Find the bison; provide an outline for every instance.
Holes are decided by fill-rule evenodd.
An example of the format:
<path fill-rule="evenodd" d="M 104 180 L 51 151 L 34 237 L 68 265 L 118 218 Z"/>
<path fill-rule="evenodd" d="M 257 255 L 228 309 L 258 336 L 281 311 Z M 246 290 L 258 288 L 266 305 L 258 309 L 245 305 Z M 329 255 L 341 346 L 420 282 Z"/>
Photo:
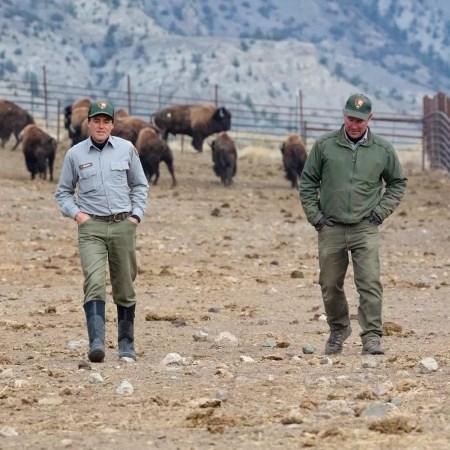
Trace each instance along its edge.
<path fill-rule="evenodd" d="M 124 108 L 120 108 L 114 111 L 116 112 L 114 114 L 115 120 L 125 117 L 129 117 L 129 115 L 128 111 Z"/>
<path fill-rule="evenodd" d="M 155 129 L 151 127 L 144 127 L 139 133 L 136 144 L 142 166 L 148 180 L 150 181 L 154 175 L 153 185 L 157 184 L 160 175 L 159 171 L 159 167 L 161 160 L 165 163 L 172 177 L 172 186 L 176 186 L 176 181 L 173 164 L 173 155 L 166 141 L 162 140 Z"/>
<path fill-rule="evenodd" d="M 87 98 L 81 98 L 65 108 L 65 118 L 64 123 L 73 145 L 74 145 L 89 137 L 89 132 L 87 124 L 88 120 L 88 112 L 91 101 Z M 135 145 L 140 130 L 145 127 L 152 127 L 152 124 L 137 117 L 129 116 L 128 111 L 123 108 L 119 108 L 115 113 L 115 121 L 114 128 L 111 134 L 117 136 L 121 137 L 130 141 Z"/>
<path fill-rule="evenodd" d="M 88 137 L 86 124 L 87 120 L 88 110 L 91 102 L 89 98 L 81 98 L 72 103 L 73 104 L 66 107 L 64 113 L 64 125 L 68 132 L 69 137 L 74 145 L 80 142 Z"/>
<path fill-rule="evenodd" d="M 230 186 L 237 171 L 237 153 L 235 143 L 226 132 L 221 132 L 216 139 L 212 141 L 210 145 L 212 151 L 213 169 L 216 175 L 221 178 L 221 180 L 224 186 Z"/>
<path fill-rule="evenodd" d="M 298 189 L 298 181 L 304 167 L 307 156 L 307 152 L 305 146 L 301 137 L 295 133 L 287 137 L 285 141 L 281 144 L 280 148 L 282 155 L 283 164 L 286 178 L 291 182 L 292 188 Z"/>
<path fill-rule="evenodd" d="M 118 117 L 115 113 L 115 120 L 114 127 L 111 134 L 125 139 L 131 141 L 135 146 L 137 141 L 140 131 L 145 128 L 153 128 L 156 134 L 159 134 L 159 130 L 152 124 L 138 117 L 132 116 L 124 116 Z"/>
<path fill-rule="evenodd" d="M 36 125 L 32 124 L 28 124 L 24 129 L 22 133 L 22 149 L 24 154 L 26 166 L 31 175 L 31 179 L 34 181 L 36 174 L 39 174 L 40 178 L 45 180 L 47 176 L 47 167 L 49 171 L 49 180 L 53 182 L 53 169 L 57 146 L 56 140 Z"/>
<path fill-rule="evenodd" d="M 21 141 L 20 133 L 28 124 L 34 124 L 34 119 L 28 112 L 12 102 L 5 100 L 0 100 L 0 136 L 2 148 L 5 148 L 6 143 L 12 134 L 16 137 L 16 142 L 12 149 L 15 150 Z"/>
<path fill-rule="evenodd" d="M 144 128 L 153 128 L 158 135 L 160 131 L 152 124 L 134 116 L 123 116 L 119 117 L 115 116 L 114 127 L 111 133 L 113 136 L 117 136 L 130 141 L 135 145 L 140 131 Z M 86 112 L 86 116 L 78 126 L 71 128 L 74 132 L 69 131 L 69 135 L 72 139 L 74 145 L 89 137 L 88 121 L 87 116 L 87 110 Z M 78 108 L 76 112 L 81 111 Z"/>
<path fill-rule="evenodd" d="M 89 108 L 91 102 L 90 98 L 86 97 L 85 97 L 74 101 L 72 105 L 72 109 L 76 109 L 81 107 L 85 107 Z"/>
<path fill-rule="evenodd" d="M 173 135 L 180 134 L 188 135 L 192 137 L 192 145 L 198 152 L 202 152 L 203 142 L 205 138 L 213 134 L 229 130 L 231 127 L 231 113 L 224 107 L 217 107 L 212 104 L 200 104 L 198 105 L 176 105 L 160 110 L 153 115 L 153 122 L 161 131 L 162 139 L 167 140 L 169 133 Z"/>
<path fill-rule="evenodd" d="M 66 106 L 64 114 L 65 116 L 65 126 L 68 130 L 68 128 L 71 123 L 71 116 L 73 111 L 79 108 L 89 108 L 91 101 L 89 98 L 82 98 L 75 101 L 70 105 Z"/>

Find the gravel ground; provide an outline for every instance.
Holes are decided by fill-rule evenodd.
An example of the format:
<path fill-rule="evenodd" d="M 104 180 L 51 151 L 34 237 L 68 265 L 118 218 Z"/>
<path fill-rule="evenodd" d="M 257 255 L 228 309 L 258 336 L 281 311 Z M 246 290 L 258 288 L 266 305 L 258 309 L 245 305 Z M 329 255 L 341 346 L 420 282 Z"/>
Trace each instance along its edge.
<path fill-rule="evenodd" d="M 126 363 L 117 361 L 115 308 L 110 297 L 107 304 L 107 355 L 104 363 L 88 365 L 86 361 L 87 336 L 82 305 L 82 278 L 77 251 L 75 222 L 61 217 L 53 197 L 57 182 L 30 181 L 20 151 L 3 150 L 0 172 L 0 239 L 3 257 L 0 263 L 0 324 L 3 343 L 0 353 L 0 449 L 74 448 L 79 449 L 295 449 L 308 447 L 322 449 L 450 449 L 450 422 L 449 277 L 450 265 L 450 178 L 444 173 L 419 172 L 417 155 L 400 154 L 411 180 L 404 201 L 382 227 L 382 265 L 384 289 L 385 357 L 362 357 L 356 317 L 358 300 L 350 268 L 345 285 L 351 307 L 353 332 L 340 355 L 324 359 L 323 348 L 328 335 L 319 288 L 316 231 L 306 222 L 297 194 L 284 178 L 279 152 L 246 149 L 241 151 L 234 186 L 225 189 L 213 173 L 210 152 L 175 151 L 175 168 L 179 185 L 173 189 L 166 167 L 161 167 L 160 185 L 151 188 L 147 214 L 138 230 L 139 274 L 136 284 L 138 295 L 136 333 L 137 363 Z M 133 393 L 116 393 L 125 380 L 132 385 Z M 56 180 L 66 145 L 61 144 L 57 159 Z M 178 362 L 168 363 L 166 357 L 170 354 Z"/>

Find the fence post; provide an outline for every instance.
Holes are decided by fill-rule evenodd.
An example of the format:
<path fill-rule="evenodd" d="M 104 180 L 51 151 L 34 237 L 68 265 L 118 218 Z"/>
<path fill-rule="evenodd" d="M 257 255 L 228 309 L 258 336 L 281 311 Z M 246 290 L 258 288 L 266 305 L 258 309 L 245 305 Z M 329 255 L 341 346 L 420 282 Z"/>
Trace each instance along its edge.
<path fill-rule="evenodd" d="M 299 90 L 299 108 L 300 128 L 302 137 L 304 135 L 306 136 L 306 132 L 304 120 L 303 109 L 303 97 L 302 90 Z M 306 137 L 305 138 L 305 143 L 306 141 Z"/>
<path fill-rule="evenodd" d="M 127 75 L 127 86 L 128 104 L 128 110 L 130 115 L 132 115 L 131 104 L 131 86 L 130 75 Z"/>
<path fill-rule="evenodd" d="M 158 88 L 158 112 L 161 108 L 161 92 L 162 88 L 161 83 L 160 81 Z"/>
<path fill-rule="evenodd" d="M 218 86 L 219 85 L 215 84 L 215 95 L 214 93 L 215 97 L 215 105 L 217 109 L 218 103 Z"/>
<path fill-rule="evenodd" d="M 437 110 L 442 112 L 447 113 L 446 109 L 446 105 L 447 101 L 445 93 L 441 92 L 438 92 L 436 96 L 437 106 Z"/>
<path fill-rule="evenodd" d="M 422 119 L 422 139 L 421 137 L 422 145 L 422 167 L 422 171 L 426 170 L 425 169 L 425 147 L 426 143 L 425 134 L 425 128 L 426 124 L 425 117 L 425 113 Z"/>
<path fill-rule="evenodd" d="M 47 83 L 46 66 L 44 66 L 43 69 L 43 79 L 44 95 L 45 115 L 45 127 L 47 130 L 48 126 L 48 100 Z"/>
<path fill-rule="evenodd" d="M 57 105 L 57 111 L 56 130 L 56 138 L 58 144 L 60 141 L 60 120 L 61 106 L 61 102 L 58 98 Z"/>

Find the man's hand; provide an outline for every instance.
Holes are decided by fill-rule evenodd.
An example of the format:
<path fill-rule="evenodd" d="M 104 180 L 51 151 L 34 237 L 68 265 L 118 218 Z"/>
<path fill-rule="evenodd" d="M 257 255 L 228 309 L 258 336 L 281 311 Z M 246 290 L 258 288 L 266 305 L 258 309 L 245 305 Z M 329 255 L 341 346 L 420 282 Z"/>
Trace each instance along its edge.
<path fill-rule="evenodd" d="M 363 218 L 365 220 L 371 224 L 375 225 L 379 225 L 383 222 L 382 221 L 378 215 L 372 210 L 371 213 Z"/>
<path fill-rule="evenodd" d="M 89 214 L 82 212 L 78 212 L 75 217 L 74 219 L 78 225 L 79 225 L 84 222 L 90 219 L 91 218 Z"/>
<path fill-rule="evenodd" d="M 322 216 L 322 218 L 318 220 L 314 226 L 317 232 L 318 231 L 319 231 L 326 226 L 334 227 L 334 223 L 332 222 L 324 216 Z"/>

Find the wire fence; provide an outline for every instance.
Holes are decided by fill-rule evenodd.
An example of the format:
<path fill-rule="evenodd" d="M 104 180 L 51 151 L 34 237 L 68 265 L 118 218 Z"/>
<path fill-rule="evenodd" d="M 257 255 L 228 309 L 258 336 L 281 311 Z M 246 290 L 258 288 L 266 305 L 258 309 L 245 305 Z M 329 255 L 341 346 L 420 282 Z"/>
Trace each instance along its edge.
<path fill-rule="evenodd" d="M 203 97 L 173 96 L 164 92 L 164 85 L 160 85 L 157 92 L 134 92 L 131 88 L 131 81 L 128 77 L 128 87 L 126 91 L 81 87 L 47 83 L 44 67 L 42 82 L 34 78 L 33 83 L 15 80 L 0 80 L 0 97 L 12 101 L 30 112 L 38 123 L 59 140 L 67 135 L 63 125 L 64 108 L 77 99 L 87 97 L 92 99 L 105 98 L 112 102 L 116 108 L 123 107 L 131 114 L 149 120 L 155 112 L 167 106 L 175 104 L 212 103 L 228 108 L 232 115 L 232 130 L 239 134 L 242 145 L 250 145 L 255 139 L 265 142 L 268 147 L 278 146 L 280 142 L 287 134 L 299 133 L 305 141 L 315 140 L 323 132 L 335 129 L 342 123 L 342 110 L 312 107 L 308 105 L 301 90 L 293 96 L 293 105 L 266 104 L 258 103 L 247 97 L 240 101 L 223 96 L 221 86 L 214 86 L 213 92 L 207 92 Z M 390 140 L 394 145 L 422 149 L 423 118 L 420 112 L 414 115 L 395 115 L 388 113 L 377 112 L 373 118 L 372 129 Z"/>

